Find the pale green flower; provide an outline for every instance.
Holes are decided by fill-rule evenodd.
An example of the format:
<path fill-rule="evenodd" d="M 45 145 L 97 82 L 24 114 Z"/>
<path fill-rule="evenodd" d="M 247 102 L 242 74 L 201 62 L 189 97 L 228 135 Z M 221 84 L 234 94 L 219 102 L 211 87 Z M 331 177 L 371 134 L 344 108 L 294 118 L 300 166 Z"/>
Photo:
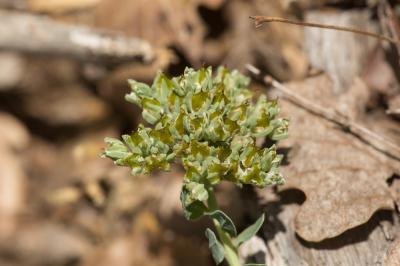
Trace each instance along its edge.
<path fill-rule="evenodd" d="M 196 196 L 187 197 L 187 201 L 205 199 L 203 188 L 218 184 L 221 180 L 227 180 L 238 184 L 251 184 L 259 187 L 284 183 L 279 168 L 282 156 L 277 154 L 275 146 L 268 148 L 260 148 L 256 146 L 256 138 L 267 137 L 273 140 L 278 140 L 287 137 L 288 121 L 277 117 L 279 109 L 276 101 L 268 101 L 264 94 L 254 103 L 251 91 L 247 89 L 250 80 L 236 71 L 229 72 L 221 66 L 213 78 L 211 68 L 203 68 L 197 71 L 187 67 L 183 75 L 170 79 L 160 72 L 151 86 L 132 80 L 128 80 L 132 90 L 126 97 L 128 101 L 137 104 L 143 109 L 142 116 L 153 128 L 140 125 L 138 129 L 130 135 L 122 136 L 123 141 L 107 138 L 108 147 L 103 155 L 114 160 L 116 164 L 131 167 L 132 174 L 149 173 L 155 169 L 168 170 L 171 163 L 179 159 L 186 171 L 184 179 L 187 191 L 196 188 Z"/>

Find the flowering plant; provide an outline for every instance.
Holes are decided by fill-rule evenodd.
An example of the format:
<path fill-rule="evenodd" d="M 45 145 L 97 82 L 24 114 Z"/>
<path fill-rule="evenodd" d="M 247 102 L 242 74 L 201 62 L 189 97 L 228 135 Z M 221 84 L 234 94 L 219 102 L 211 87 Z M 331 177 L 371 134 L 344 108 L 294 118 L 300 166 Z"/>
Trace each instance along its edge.
<path fill-rule="evenodd" d="M 264 216 L 251 226 L 238 235 L 231 219 L 219 209 L 214 194 L 214 187 L 223 180 L 232 182 L 239 186 L 249 184 L 259 187 L 284 183 L 279 168 L 282 156 L 277 154 L 275 145 L 268 148 L 260 148 L 256 146 L 256 139 L 263 137 L 278 140 L 286 138 L 288 129 L 288 120 L 277 117 L 279 109 L 276 101 L 268 101 L 264 94 L 253 104 L 252 94 L 247 88 L 250 80 L 236 71 L 229 72 L 226 68 L 220 67 L 213 78 L 211 68 L 203 68 L 197 71 L 187 67 L 183 75 L 170 79 L 160 72 L 156 77 L 151 87 L 133 80 L 128 80 L 133 91 L 125 96 L 126 100 L 138 105 L 143 109 L 142 116 L 152 127 L 139 126 L 137 130 L 130 135 L 123 135 L 121 140 L 110 138 L 104 139 L 108 145 L 103 155 L 114 160 L 116 165 L 131 167 L 133 175 L 140 173 L 148 173 L 156 169 L 170 170 L 170 163 L 180 162 L 186 170 L 181 195 L 182 205 L 186 219 L 195 219 L 205 215 L 212 217 L 219 239 L 215 235 L 209 228 L 205 231 L 214 260 L 218 264 L 225 259 L 231 265 L 240 265 L 237 253 L 239 245 L 254 235 L 262 225 Z"/>

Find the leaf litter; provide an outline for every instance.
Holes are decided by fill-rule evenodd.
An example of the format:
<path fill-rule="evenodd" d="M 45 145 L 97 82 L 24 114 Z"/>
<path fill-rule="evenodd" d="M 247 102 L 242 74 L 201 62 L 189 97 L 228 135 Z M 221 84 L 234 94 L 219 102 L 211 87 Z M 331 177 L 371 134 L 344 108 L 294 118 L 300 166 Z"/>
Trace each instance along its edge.
<path fill-rule="evenodd" d="M 400 166 L 400 162 L 390 158 L 376 151 L 357 138 L 341 130 L 338 126 L 286 101 L 281 101 L 282 115 L 290 117 L 290 138 L 279 143 L 279 148 L 289 148 L 288 159 L 289 164 L 281 168 L 286 179 L 286 184 L 282 189 L 296 188 L 304 192 L 306 196 L 306 200 L 300 209 L 294 221 L 295 230 L 304 240 L 316 242 L 335 237 L 348 230 L 364 223 L 379 209 L 393 209 L 394 205 L 386 180 L 393 175 Z M 366 85 L 357 78 L 347 93 L 337 97 L 332 93 L 332 82 L 325 74 L 320 76 L 288 84 L 297 93 L 327 108 L 335 108 L 344 96 L 347 100 L 346 113 L 353 113 L 353 116 L 361 116 L 357 101 L 351 99 L 361 99 L 360 92 L 367 91 Z"/>

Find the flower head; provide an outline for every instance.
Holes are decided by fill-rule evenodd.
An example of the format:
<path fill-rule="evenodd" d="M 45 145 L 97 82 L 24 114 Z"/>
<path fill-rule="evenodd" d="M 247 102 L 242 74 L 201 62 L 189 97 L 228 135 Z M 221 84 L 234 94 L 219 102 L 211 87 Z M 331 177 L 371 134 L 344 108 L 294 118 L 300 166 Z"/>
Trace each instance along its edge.
<path fill-rule="evenodd" d="M 184 199 L 187 204 L 207 199 L 206 188 L 217 184 L 223 179 L 239 184 L 251 184 L 259 187 L 284 183 L 279 168 L 282 157 L 276 153 L 276 147 L 260 148 L 256 146 L 256 138 L 267 137 L 273 140 L 277 140 L 287 137 L 288 121 L 277 117 L 279 109 L 276 101 L 270 101 L 262 94 L 254 104 L 251 91 L 247 87 L 250 80 L 235 70 L 231 72 L 221 66 L 213 78 L 211 68 L 203 68 L 197 71 L 187 67 L 183 75 L 170 79 L 160 72 L 151 86 L 129 79 L 132 92 L 126 95 L 126 100 L 138 105 L 143 109 L 142 116 L 152 127 L 139 126 L 137 130 L 130 135 L 123 135 L 121 140 L 107 138 L 108 147 L 103 156 L 113 159 L 117 165 L 132 167 L 132 174 L 149 173 L 155 169 L 168 170 L 171 163 L 179 159 L 186 171 L 184 179 L 185 188 L 191 194 Z"/>

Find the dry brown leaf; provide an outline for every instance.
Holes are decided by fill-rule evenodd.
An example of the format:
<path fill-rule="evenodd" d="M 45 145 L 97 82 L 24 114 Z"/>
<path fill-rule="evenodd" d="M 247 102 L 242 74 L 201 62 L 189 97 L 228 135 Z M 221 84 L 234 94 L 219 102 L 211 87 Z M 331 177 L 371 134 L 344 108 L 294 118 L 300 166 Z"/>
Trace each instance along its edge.
<path fill-rule="evenodd" d="M 34 118 L 42 120 L 51 125 L 79 125 L 101 121 L 107 117 L 109 113 L 109 108 L 103 100 L 93 95 L 84 87 L 79 84 L 75 84 L 75 85 L 58 88 L 29 95 L 26 99 L 25 111 Z"/>
<path fill-rule="evenodd" d="M 383 263 L 384 252 L 392 244 L 384 231 L 398 233 L 398 215 L 389 211 L 379 211 L 373 215 L 368 222 L 335 238 L 317 243 L 307 243 L 296 236 L 292 223 L 301 207 L 297 204 L 305 199 L 300 191 L 289 190 L 277 193 L 278 199 L 269 201 L 265 207 L 267 224 L 260 233 L 264 240 L 268 251 L 265 255 L 265 264 L 276 266 L 343 266 L 358 265 L 368 266 L 387 265 Z M 383 229 L 382 224 L 387 224 L 386 229 Z"/>
<path fill-rule="evenodd" d="M 197 11 L 197 8 L 201 1 L 166 0 L 157 0 L 153 1 L 141 0 L 132 1 L 118 0 L 104 0 L 96 9 L 95 20 L 97 26 L 120 31 L 134 36 L 138 36 L 150 42 L 158 47 L 176 46 L 182 51 L 192 64 L 199 64 L 202 51 L 203 38 L 205 34 L 204 26 Z M 218 5 L 218 1 L 206 1 L 209 2 L 215 2 L 214 5 Z M 110 16 L 110 14 L 119 14 L 115 16 Z"/>
<path fill-rule="evenodd" d="M 289 164 L 282 169 L 287 181 L 285 188 L 296 188 L 302 190 L 306 195 L 306 200 L 302 206 L 295 220 L 295 231 L 306 240 L 315 242 L 334 237 L 369 220 L 373 213 L 379 209 L 393 209 L 393 201 L 390 195 L 386 181 L 393 173 L 393 162 L 370 148 L 355 137 L 340 130 L 336 125 L 309 113 L 302 109 L 287 102 L 281 101 L 283 115 L 290 118 L 290 138 L 280 143 L 280 147 L 287 147 L 291 148 L 288 156 Z M 339 98 L 332 96 L 332 82 L 325 75 L 288 85 L 298 93 L 321 104 L 318 99 L 324 99 L 324 107 L 331 108 L 337 105 Z M 358 81 L 358 90 L 367 90 L 362 82 Z M 346 98 L 359 97 L 354 94 L 347 94 Z"/>
<path fill-rule="evenodd" d="M 80 259 L 92 249 L 92 244 L 86 237 L 75 230 L 58 224 L 52 223 L 47 220 L 37 223 L 29 221 L 19 228 L 18 234 L 14 234 L 6 241 L 0 241 L 0 248 L 4 254 L 12 254 L 15 258 L 15 265 L 65 265 L 67 264 L 75 259 Z"/>

